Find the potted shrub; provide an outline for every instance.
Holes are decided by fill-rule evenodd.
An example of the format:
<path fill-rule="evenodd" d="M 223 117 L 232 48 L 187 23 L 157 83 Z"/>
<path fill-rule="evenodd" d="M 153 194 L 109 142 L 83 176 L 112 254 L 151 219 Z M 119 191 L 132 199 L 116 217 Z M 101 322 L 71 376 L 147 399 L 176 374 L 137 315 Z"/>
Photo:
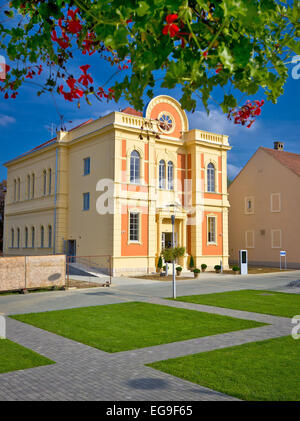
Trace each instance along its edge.
<path fill-rule="evenodd" d="M 161 273 L 162 271 L 163 263 L 162 256 L 159 256 L 159 258 L 157 266 L 157 273 Z"/>
<path fill-rule="evenodd" d="M 196 268 L 193 270 L 194 274 L 194 278 L 198 278 L 200 275 L 200 271 L 201 273 L 200 269 Z"/>
<path fill-rule="evenodd" d="M 182 271 L 182 267 L 181 266 L 177 266 L 176 269 L 176 275 L 179 276 L 180 276 Z"/>
<path fill-rule="evenodd" d="M 204 263 L 202 264 L 201 265 L 202 272 L 206 272 L 205 271 L 207 267 L 208 266 Z"/>
<path fill-rule="evenodd" d="M 194 259 L 192 255 L 190 257 L 189 267 L 192 272 L 195 267 Z"/>
<path fill-rule="evenodd" d="M 221 271 L 221 266 L 219 265 L 215 265 L 214 268 L 216 273 L 220 273 Z"/>
<path fill-rule="evenodd" d="M 235 275 L 239 274 L 240 269 L 239 266 L 233 266 L 232 269 Z"/>

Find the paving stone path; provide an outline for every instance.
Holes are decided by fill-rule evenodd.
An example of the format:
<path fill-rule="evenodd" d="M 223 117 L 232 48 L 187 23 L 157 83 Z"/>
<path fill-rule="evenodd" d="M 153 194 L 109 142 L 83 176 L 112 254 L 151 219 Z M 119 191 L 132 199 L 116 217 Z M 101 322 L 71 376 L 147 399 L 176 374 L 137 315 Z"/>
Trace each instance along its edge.
<path fill-rule="evenodd" d="M 183 341 L 179 342 L 112 354 L 87 346 L 15 320 L 7 318 L 7 326 L 8 338 L 47 357 L 57 363 L 52 365 L 0 374 L 0 400 L 98 400 L 103 401 L 112 400 L 116 401 L 121 400 L 157 401 L 166 400 L 178 401 L 182 400 L 193 401 L 209 400 L 214 401 L 238 400 L 237 399 L 161 372 L 144 365 L 148 363 L 165 359 L 212 350 L 255 341 L 289 335 L 291 331 L 291 320 L 286 318 L 195 304 L 171 301 L 152 297 L 143 297 L 143 301 L 169 306 L 190 309 L 262 322 L 270 324 L 261 327 Z"/>

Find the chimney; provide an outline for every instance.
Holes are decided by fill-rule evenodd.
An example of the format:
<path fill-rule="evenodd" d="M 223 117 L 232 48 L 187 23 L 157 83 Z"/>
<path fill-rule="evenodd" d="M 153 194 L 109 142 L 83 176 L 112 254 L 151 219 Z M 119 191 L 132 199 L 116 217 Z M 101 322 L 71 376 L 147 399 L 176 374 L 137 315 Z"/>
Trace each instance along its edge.
<path fill-rule="evenodd" d="M 276 141 L 275 143 L 274 141 L 274 149 L 277 150 L 283 150 L 284 148 L 284 144 L 285 143 Z"/>

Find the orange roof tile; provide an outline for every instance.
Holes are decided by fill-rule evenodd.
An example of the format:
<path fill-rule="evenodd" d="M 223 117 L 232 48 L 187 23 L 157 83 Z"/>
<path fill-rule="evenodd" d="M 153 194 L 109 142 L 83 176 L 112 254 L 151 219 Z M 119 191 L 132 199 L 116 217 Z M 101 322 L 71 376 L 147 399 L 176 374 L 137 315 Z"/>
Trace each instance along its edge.
<path fill-rule="evenodd" d="M 120 112 L 123 112 L 124 113 L 133 115 L 142 117 L 144 113 L 137 111 L 131 107 L 127 107 Z"/>
<path fill-rule="evenodd" d="M 283 165 L 291 170 L 299 176 L 300 176 L 300 154 L 293 153 L 285 151 L 266 148 L 264 147 L 260 147 L 260 148 L 272 156 L 277 160 Z"/>

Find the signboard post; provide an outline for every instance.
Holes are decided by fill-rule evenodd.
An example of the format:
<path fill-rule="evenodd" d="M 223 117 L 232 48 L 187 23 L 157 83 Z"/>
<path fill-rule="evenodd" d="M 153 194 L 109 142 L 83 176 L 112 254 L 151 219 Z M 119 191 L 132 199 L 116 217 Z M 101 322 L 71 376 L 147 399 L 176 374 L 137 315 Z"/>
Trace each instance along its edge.
<path fill-rule="evenodd" d="M 286 255 L 286 251 L 280 251 L 280 270 L 282 270 L 282 258 L 284 258 L 285 263 L 285 267 L 283 268 L 287 269 Z"/>
<path fill-rule="evenodd" d="M 247 250 L 239 250 L 239 254 L 240 270 L 241 275 L 247 275 L 248 273 L 248 261 Z"/>

